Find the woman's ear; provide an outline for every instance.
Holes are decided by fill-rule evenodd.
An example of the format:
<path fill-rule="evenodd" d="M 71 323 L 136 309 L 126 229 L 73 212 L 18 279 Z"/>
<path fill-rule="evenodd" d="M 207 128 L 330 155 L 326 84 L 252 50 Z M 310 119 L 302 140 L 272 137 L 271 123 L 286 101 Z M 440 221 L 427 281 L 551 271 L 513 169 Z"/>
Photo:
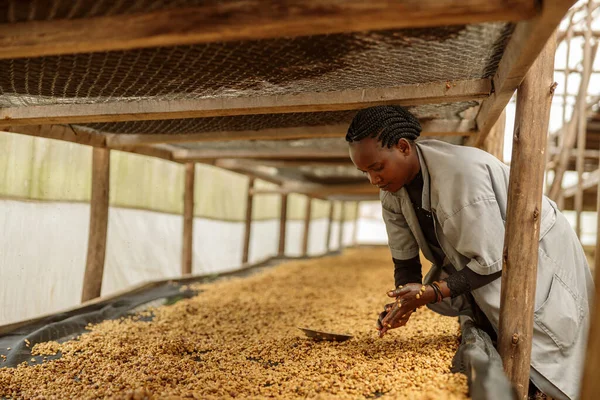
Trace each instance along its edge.
<path fill-rule="evenodd" d="M 402 138 L 402 140 L 401 138 L 396 146 L 400 151 L 403 155 L 407 156 L 410 155 L 411 149 L 410 143 L 406 139 Z"/>

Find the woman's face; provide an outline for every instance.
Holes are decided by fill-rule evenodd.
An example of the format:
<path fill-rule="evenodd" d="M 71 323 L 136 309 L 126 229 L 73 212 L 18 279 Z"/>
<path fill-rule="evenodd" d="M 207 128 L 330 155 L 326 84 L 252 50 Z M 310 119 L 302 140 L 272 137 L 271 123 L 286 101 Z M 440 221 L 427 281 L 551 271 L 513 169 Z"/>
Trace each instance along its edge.
<path fill-rule="evenodd" d="M 371 184 L 377 186 L 381 190 L 392 192 L 396 192 L 415 177 L 419 170 L 418 158 L 415 150 L 406 139 L 401 139 L 397 145 L 390 148 L 382 147 L 380 142 L 375 138 L 368 137 L 358 142 L 353 142 L 349 144 L 351 160 L 357 168 L 367 175 Z"/>

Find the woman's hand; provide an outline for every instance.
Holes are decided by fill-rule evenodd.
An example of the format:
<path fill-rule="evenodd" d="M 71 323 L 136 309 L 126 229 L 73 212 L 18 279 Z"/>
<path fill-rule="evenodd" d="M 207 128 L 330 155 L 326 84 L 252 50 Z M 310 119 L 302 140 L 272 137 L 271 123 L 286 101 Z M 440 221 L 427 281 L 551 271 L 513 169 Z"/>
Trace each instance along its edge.
<path fill-rule="evenodd" d="M 388 296 L 396 299 L 395 303 L 386 304 L 384 313 L 380 314 L 380 318 L 378 321 L 379 336 L 383 337 L 388 330 L 400 327 L 405 325 L 413 311 L 422 306 L 435 300 L 435 292 L 431 287 L 416 283 L 410 283 L 388 292 Z"/>

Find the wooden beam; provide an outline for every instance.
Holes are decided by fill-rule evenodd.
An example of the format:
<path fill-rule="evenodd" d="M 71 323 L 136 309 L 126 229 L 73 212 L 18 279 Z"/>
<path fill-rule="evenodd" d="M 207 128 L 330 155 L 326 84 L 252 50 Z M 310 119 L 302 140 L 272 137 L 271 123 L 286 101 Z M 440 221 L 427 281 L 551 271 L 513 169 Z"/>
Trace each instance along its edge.
<path fill-rule="evenodd" d="M 236 131 L 220 131 L 185 134 L 158 134 L 154 133 L 128 134 L 113 133 L 107 134 L 106 143 L 107 147 L 116 148 L 147 145 L 163 143 L 177 143 L 202 142 L 252 140 L 280 140 L 345 137 L 349 124 L 337 124 L 335 125 L 309 126 L 286 128 L 274 128 L 258 130 Z M 461 120 L 433 119 L 435 120 L 422 121 L 422 131 L 421 136 L 468 136 L 476 134 L 474 130 L 476 125 L 474 120 L 467 119 Z"/>
<path fill-rule="evenodd" d="M 287 225 L 287 216 L 288 194 L 282 194 L 281 197 L 280 222 L 279 232 L 279 236 L 278 257 L 285 257 L 285 248 Z"/>
<path fill-rule="evenodd" d="M 96 147 L 106 147 L 106 144 L 108 135 L 100 133 L 72 127 L 68 125 L 34 125 L 32 126 L 7 126 L 1 129 L 2 131 L 11 133 L 22 134 L 30 136 L 59 140 Z"/>
<path fill-rule="evenodd" d="M 514 21 L 530 18 L 536 14 L 535 2 L 530 0 L 474 0 L 458 2 L 450 0 L 408 0 L 392 3 L 386 0 L 372 0 L 368 2 L 356 0 L 326 1 L 318 0 L 288 0 L 271 4 L 258 1 L 246 1 L 238 0 L 193 7 L 178 7 L 143 13 L 64 20 L 24 22 L 0 25 L 0 58 L 38 57 L 52 55 L 121 50 L 150 47 L 185 45 L 215 42 L 249 40 L 346 32 L 477 23 L 492 21 Z"/>
<path fill-rule="evenodd" d="M 584 96 L 577 105 L 579 109 L 577 115 L 577 156 L 576 165 L 578 176 L 577 189 L 575 197 L 575 208 L 576 214 L 575 227 L 575 231 L 578 237 L 581 238 L 582 232 L 583 191 L 584 156 L 586 145 L 586 126 L 587 118 L 585 110 L 586 101 Z M 586 27 L 582 64 L 583 64 L 583 72 L 582 76 L 591 76 L 593 59 L 591 41 L 592 18 L 591 11 L 592 1 L 589 0 L 587 4 Z"/>
<path fill-rule="evenodd" d="M 248 187 L 246 207 L 246 214 L 244 236 L 244 245 L 243 250 L 242 265 L 248 264 L 249 256 L 250 245 L 251 235 L 252 215 L 253 205 L 253 196 L 252 191 L 255 182 L 255 178 L 250 177 Z"/>
<path fill-rule="evenodd" d="M 327 252 L 331 252 L 331 235 L 333 222 L 334 214 L 334 205 L 333 201 L 329 201 L 329 205 L 330 209 L 329 208 L 328 224 L 326 236 L 326 248 Z"/>
<path fill-rule="evenodd" d="M 195 170 L 195 163 L 187 163 L 185 167 L 184 206 L 183 221 L 182 261 L 182 275 L 184 276 L 192 274 L 193 268 L 193 233 L 194 211 Z"/>
<path fill-rule="evenodd" d="M 539 15 L 528 21 L 519 22 L 510 38 L 493 79 L 494 93 L 487 99 L 483 101 L 476 119 L 480 134 L 469 143 L 481 148 L 490 131 L 517 88 L 555 30 L 570 7 L 574 4 L 576 0 L 546 0 L 541 3 L 542 11 Z"/>
<path fill-rule="evenodd" d="M 583 180 L 582 181 L 581 189 L 584 191 L 593 188 L 597 187 L 597 186 L 600 181 L 600 170 L 595 170 L 588 175 L 587 179 Z M 563 200 L 568 198 L 574 197 L 579 189 L 579 185 L 575 184 L 564 189 L 562 193 Z"/>
<path fill-rule="evenodd" d="M 600 285 L 597 283 L 600 282 L 600 196 L 597 196 L 597 204 L 596 208 L 597 216 L 597 233 L 594 259 L 595 290 L 594 303 L 591 308 L 590 325 L 584 369 L 582 380 L 581 393 L 581 400 L 590 400 L 595 399 L 600 391 L 600 379 L 598 379 L 598 372 L 600 369 Z M 597 193 L 600 193 L 600 181 L 599 179 Z"/>
<path fill-rule="evenodd" d="M 493 155 L 501 161 L 505 160 L 503 156 L 504 148 L 505 128 L 506 120 L 506 111 L 504 110 L 498 120 L 494 125 L 490 133 L 482 145 L 482 149 L 489 153 Z"/>
<path fill-rule="evenodd" d="M 187 162 L 202 159 L 219 159 L 223 158 L 244 159 L 294 159 L 309 158 L 314 159 L 345 158 L 350 159 L 348 149 L 301 148 L 289 148 L 263 150 L 253 149 L 218 149 L 220 150 L 209 149 L 179 150 L 173 154 L 174 160 Z"/>
<path fill-rule="evenodd" d="M 302 255 L 306 257 L 308 254 L 309 239 L 312 208 L 312 197 L 307 197 L 307 203 L 305 211 L 304 226 L 303 236 L 302 249 Z"/>
<path fill-rule="evenodd" d="M 584 154 L 584 158 L 596 159 L 600 158 L 600 150 L 585 149 Z M 561 149 L 557 147 L 551 147 L 549 151 L 552 156 L 560 155 L 561 151 Z M 570 149 L 569 154 L 569 158 L 573 158 L 577 157 L 577 150 L 573 149 Z"/>
<path fill-rule="evenodd" d="M 360 203 L 361 202 L 357 201 L 355 203 L 356 207 L 355 211 L 354 222 L 353 241 L 353 245 L 356 245 L 357 243 L 358 228 L 360 213 Z"/>
<path fill-rule="evenodd" d="M 22 107 L 13 107 L 0 109 L 0 126 L 8 125 L 12 126 L 46 124 L 108 122 L 209 117 L 260 114 L 354 110 L 370 106 L 385 104 L 411 105 L 458 102 L 489 97 L 492 88 L 490 78 L 470 80 L 442 82 L 398 86 L 398 87 L 343 90 L 335 92 L 316 92 L 292 94 L 199 99 L 193 100 L 175 100 L 167 101 L 147 100 L 131 102 L 116 102 L 85 104 L 68 104 Z"/>
<path fill-rule="evenodd" d="M 90 216 L 89 233 L 86 266 L 84 276 L 81 301 L 83 302 L 99 297 L 101 294 L 106 248 L 107 231 L 108 223 L 110 168 L 110 150 L 98 148 L 94 148 L 92 158 L 92 190 L 90 204 Z"/>
<path fill-rule="evenodd" d="M 142 155 L 158 158 L 169 161 L 177 162 L 174 157 L 174 153 L 180 150 L 179 148 L 175 148 L 165 144 L 155 144 L 157 145 L 141 146 L 132 146 L 119 148 L 118 151 L 122 151 Z"/>
<path fill-rule="evenodd" d="M 249 192 L 253 195 L 278 194 L 288 193 L 296 193 L 308 195 L 312 197 L 321 197 L 336 194 L 355 194 L 359 195 L 368 194 L 374 194 L 378 193 L 378 189 L 374 186 L 367 183 L 365 184 L 333 184 L 325 185 L 306 182 L 290 181 L 286 181 L 282 183 L 281 187 L 273 189 L 253 189 Z"/>
<path fill-rule="evenodd" d="M 541 206 L 547 135 L 551 103 L 554 91 L 553 82 L 553 71 L 556 43 L 554 39 L 548 41 L 518 89 L 510 177 L 509 181 L 506 228 L 504 243 L 502 280 L 501 285 L 501 303 L 499 321 L 498 350 L 501 356 L 507 376 L 517 391 L 518 399 L 526 400 L 528 396 L 530 364 L 532 342 L 540 225 Z"/>
<path fill-rule="evenodd" d="M 343 240 L 344 236 L 345 214 L 345 208 L 346 202 L 342 201 L 340 203 L 340 219 L 339 223 L 338 240 L 338 247 L 339 251 L 342 251 L 344 247 Z"/>

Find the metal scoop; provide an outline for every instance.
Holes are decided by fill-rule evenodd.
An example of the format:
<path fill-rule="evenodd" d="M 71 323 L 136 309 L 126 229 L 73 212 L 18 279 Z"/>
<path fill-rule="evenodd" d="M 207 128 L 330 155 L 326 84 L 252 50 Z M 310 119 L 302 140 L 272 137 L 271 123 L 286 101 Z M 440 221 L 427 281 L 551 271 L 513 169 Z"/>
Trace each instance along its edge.
<path fill-rule="evenodd" d="M 340 342 L 345 341 L 354 337 L 350 335 L 329 333 L 305 328 L 297 328 L 304 332 L 306 336 L 313 339 L 317 341 L 336 341 Z"/>

